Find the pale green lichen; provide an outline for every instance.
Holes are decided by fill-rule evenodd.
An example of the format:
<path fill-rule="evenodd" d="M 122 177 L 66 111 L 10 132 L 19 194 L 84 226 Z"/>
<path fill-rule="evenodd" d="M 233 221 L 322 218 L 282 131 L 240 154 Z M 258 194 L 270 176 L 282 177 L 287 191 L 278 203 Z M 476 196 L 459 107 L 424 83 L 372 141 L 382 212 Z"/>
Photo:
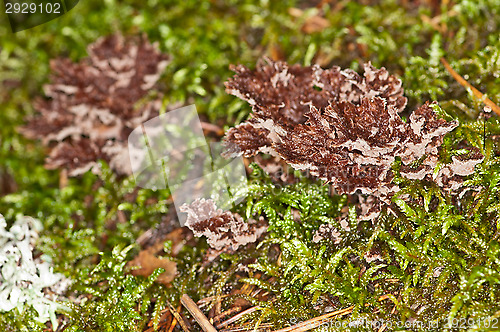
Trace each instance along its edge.
<path fill-rule="evenodd" d="M 42 229 L 42 223 L 38 220 L 27 216 L 18 217 L 12 226 L 7 231 L 7 224 L 2 214 L 0 216 L 0 311 L 5 313 L 15 309 L 21 314 L 26 307 L 32 306 L 38 314 L 36 320 L 41 323 L 45 323 L 50 320 L 55 330 L 57 328 L 56 311 L 61 310 L 64 306 L 56 301 L 54 295 L 48 296 L 45 291 L 50 288 L 61 291 L 68 282 L 63 275 L 53 272 L 49 257 L 43 255 L 35 259 L 33 253 L 39 233 Z"/>

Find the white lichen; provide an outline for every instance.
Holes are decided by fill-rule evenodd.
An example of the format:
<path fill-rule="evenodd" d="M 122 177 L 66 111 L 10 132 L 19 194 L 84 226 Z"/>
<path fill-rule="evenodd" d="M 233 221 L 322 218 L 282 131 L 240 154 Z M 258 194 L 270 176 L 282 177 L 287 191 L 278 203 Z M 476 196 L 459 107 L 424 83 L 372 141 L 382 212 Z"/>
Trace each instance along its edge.
<path fill-rule="evenodd" d="M 54 273 L 50 261 L 50 257 L 43 255 L 34 260 L 33 253 L 42 225 L 39 220 L 29 217 L 19 217 L 8 230 L 4 217 L 0 214 L 0 312 L 6 312 L 17 309 L 20 314 L 27 307 L 32 306 L 38 314 L 37 321 L 44 323 L 51 321 L 53 329 L 57 329 L 56 311 L 63 309 L 64 305 L 56 301 L 56 297 L 62 294 L 71 282 L 60 273 Z"/>

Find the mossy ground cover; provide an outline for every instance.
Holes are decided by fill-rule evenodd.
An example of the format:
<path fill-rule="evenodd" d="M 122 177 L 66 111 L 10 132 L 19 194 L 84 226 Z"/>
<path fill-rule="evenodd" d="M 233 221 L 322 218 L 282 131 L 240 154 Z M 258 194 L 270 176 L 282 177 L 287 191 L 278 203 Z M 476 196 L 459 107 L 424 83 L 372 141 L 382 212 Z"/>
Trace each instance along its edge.
<path fill-rule="evenodd" d="M 182 330 L 180 325 L 172 324 L 171 305 L 189 323 L 188 330 L 201 329 L 179 302 L 183 293 L 191 296 L 216 327 L 245 308 L 255 308 L 237 321 L 219 329 L 243 326 L 248 329 L 277 330 L 335 311 L 320 328 L 335 330 L 451 330 L 490 331 L 500 330 L 500 155 L 498 115 L 484 114 L 484 97 L 500 106 L 500 7 L 495 0 L 467 1 L 195 1 L 84 1 L 63 17 L 32 29 L 12 34 L 4 14 L 0 14 L 0 212 L 10 226 L 20 214 L 37 218 L 44 224 L 35 252 L 50 257 L 55 271 L 74 281 L 58 314 L 60 331 L 99 331 Z M 261 56 L 305 65 L 338 66 L 359 70 L 367 60 L 401 78 L 411 110 L 428 100 L 437 100 L 446 118 L 459 120 L 460 126 L 444 138 L 443 157 L 464 142 L 479 149 L 485 158 L 463 185 L 480 189 L 455 201 L 433 183 L 399 178 L 399 163 L 394 164 L 395 181 L 412 199 L 410 203 L 394 198 L 400 212 L 381 216 L 376 223 L 358 222 L 351 197 L 332 195 L 327 186 L 296 173 L 297 183 L 281 186 L 254 164 L 249 196 L 234 210 L 246 218 L 263 216 L 269 224 L 269 231 L 259 242 L 222 255 L 206 265 L 208 246 L 204 239 L 182 238 L 180 248 L 172 238 L 164 243 L 163 254 L 177 263 L 177 274 L 169 285 L 154 282 L 161 270 L 146 277 L 130 274 L 128 262 L 139 253 L 144 234 L 168 233 L 174 229 L 170 192 L 136 188 L 133 178 L 117 177 L 103 162 L 101 175 L 88 173 L 61 184 L 61 171 L 44 169 L 45 147 L 20 135 L 18 129 L 34 111 L 33 100 L 43 95 L 42 85 L 49 81 L 49 59 L 68 57 L 75 61 L 87 56 L 86 47 L 97 38 L 118 32 L 127 35 L 145 34 L 172 58 L 159 81 L 165 104 L 195 104 L 203 119 L 226 130 L 245 119 L 251 111 L 248 105 L 224 92 L 224 82 L 232 75 L 229 64 L 242 64 L 253 68 Z M 24 306 L 0 314 L 0 328 L 7 331 L 41 331 L 52 326 L 37 322 L 34 307 Z M 313 242 L 314 233 L 323 224 L 339 224 L 339 216 L 349 213 L 349 231 L 343 232 L 341 243 Z M 457 82 L 443 66 L 440 59 L 445 58 L 453 69 L 484 94 L 483 100 Z M 380 255 L 384 264 L 360 259 L 374 248 Z"/>

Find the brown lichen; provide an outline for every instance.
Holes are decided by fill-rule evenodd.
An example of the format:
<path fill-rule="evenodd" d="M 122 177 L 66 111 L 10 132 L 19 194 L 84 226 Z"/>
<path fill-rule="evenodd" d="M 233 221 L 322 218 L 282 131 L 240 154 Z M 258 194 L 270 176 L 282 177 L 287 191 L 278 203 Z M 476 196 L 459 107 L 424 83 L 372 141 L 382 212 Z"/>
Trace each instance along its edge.
<path fill-rule="evenodd" d="M 237 76 L 226 84 L 229 92 L 249 102 L 253 108 L 252 118 L 227 132 L 226 138 L 227 154 L 251 156 L 259 152 L 269 153 L 280 157 L 295 169 L 304 171 L 331 184 L 339 194 L 359 194 L 372 195 L 375 199 L 363 202 L 362 219 L 373 219 L 378 216 L 382 202 L 390 205 L 392 196 L 401 189 L 393 181 L 392 166 L 397 157 L 401 158 L 400 174 L 409 179 L 420 180 L 434 180 L 446 190 L 455 190 L 463 177 L 472 173 L 475 165 L 483 160 L 477 149 L 469 148 L 470 152 L 468 156 L 453 156 L 452 163 L 441 166 L 436 178 L 433 174 L 438 165 L 440 148 L 444 136 L 458 126 L 457 120 L 449 122 L 436 116 L 432 104 L 427 103 L 414 111 L 405 123 L 399 114 L 407 103 L 402 94 L 401 82 L 383 69 L 377 70 L 369 64 L 365 66 L 365 74 L 363 78 L 349 69 L 342 71 L 337 67 L 325 70 L 316 67 L 289 66 L 279 62 L 266 65 L 260 64 L 254 72 L 240 66 L 236 68 Z"/>
<path fill-rule="evenodd" d="M 95 166 L 97 159 L 105 159 L 118 174 L 130 174 L 129 162 L 125 158 L 127 149 L 126 140 L 131 131 L 145 121 L 157 115 L 161 104 L 159 100 L 136 105 L 140 100 L 144 98 L 155 85 L 167 63 L 168 57 L 159 52 L 156 45 L 150 44 L 144 36 L 138 40 L 126 39 L 119 34 L 100 39 L 88 47 L 89 57 L 75 64 L 68 59 L 59 59 L 51 61 L 52 75 L 50 84 L 44 86 L 45 93 L 50 99 L 37 101 L 35 105 L 39 115 L 31 119 L 22 131 L 28 138 L 41 139 L 47 146 L 54 147 L 46 163 L 47 168 L 67 168 L 72 176 L 79 175 Z"/>
<path fill-rule="evenodd" d="M 365 73 L 363 77 L 351 70 L 342 70 L 338 67 L 323 69 L 316 65 L 305 67 L 298 65 L 289 66 L 286 62 L 276 62 L 266 59 L 267 63 L 263 61 L 259 62 L 256 69 L 252 71 L 243 66 L 231 67 L 236 73 L 235 77 L 226 82 L 226 91 L 246 101 L 252 106 L 253 112 L 252 118 L 227 132 L 225 142 L 227 149 L 226 155 L 243 155 L 247 158 L 260 152 L 273 154 L 272 144 L 276 139 L 276 135 L 306 121 L 306 116 L 311 106 L 321 109 L 325 108 L 330 102 L 343 101 L 359 104 L 363 98 L 381 97 L 390 105 L 394 106 L 398 111 L 402 111 L 408 101 L 404 96 L 401 81 L 394 76 L 388 74 L 385 68 L 376 69 L 370 64 L 364 65 Z"/>
<path fill-rule="evenodd" d="M 230 246 L 232 250 L 236 250 L 240 246 L 255 242 L 262 233 L 266 232 L 266 227 L 262 225 L 258 225 L 256 221 L 252 220 L 245 222 L 239 214 L 218 209 L 214 201 L 210 199 L 198 199 L 190 204 L 183 204 L 179 210 L 188 214 L 186 222 L 186 226 L 193 231 L 194 235 L 198 237 L 205 236 L 209 245 L 217 251 Z"/>

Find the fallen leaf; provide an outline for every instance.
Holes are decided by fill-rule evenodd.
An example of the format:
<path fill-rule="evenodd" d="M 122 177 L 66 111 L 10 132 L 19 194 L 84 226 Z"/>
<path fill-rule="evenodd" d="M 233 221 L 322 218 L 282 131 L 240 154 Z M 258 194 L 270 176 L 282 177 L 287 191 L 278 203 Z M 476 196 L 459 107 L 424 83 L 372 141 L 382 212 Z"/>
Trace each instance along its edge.
<path fill-rule="evenodd" d="M 155 280 L 158 282 L 167 285 L 174 280 L 177 271 L 175 262 L 173 262 L 166 258 L 160 258 L 156 256 L 149 250 L 142 250 L 137 257 L 128 263 L 129 266 L 136 266 L 141 268 L 132 271 L 132 274 L 136 276 L 141 276 L 148 277 L 158 268 L 163 268 L 165 271 Z"/>
<path fill-rule="evenodd" d="M 309 34 L 320 32 L 329 27 L 330 27 L 330 22 L 326 19 L 318 15 L 314 15 L 306 19 L 305 23 L 304 24 L 301 29 L 304 33 Z"/>
<path fill-rule="evenodd" d="M 330 27 L 330 22 L 325 18 L 318 15 L 314 15 L 305 19 L 305 21 L 301 28 L 302 31 L 307 34 L 311 34 L 317 32 L 321 32 L 325 29 Z M 304 15 L 304 11 L 298 8 L 293 7 L 288 9 L 288 13 L 293 17 L 298 18 L 302 17 Z"/>

